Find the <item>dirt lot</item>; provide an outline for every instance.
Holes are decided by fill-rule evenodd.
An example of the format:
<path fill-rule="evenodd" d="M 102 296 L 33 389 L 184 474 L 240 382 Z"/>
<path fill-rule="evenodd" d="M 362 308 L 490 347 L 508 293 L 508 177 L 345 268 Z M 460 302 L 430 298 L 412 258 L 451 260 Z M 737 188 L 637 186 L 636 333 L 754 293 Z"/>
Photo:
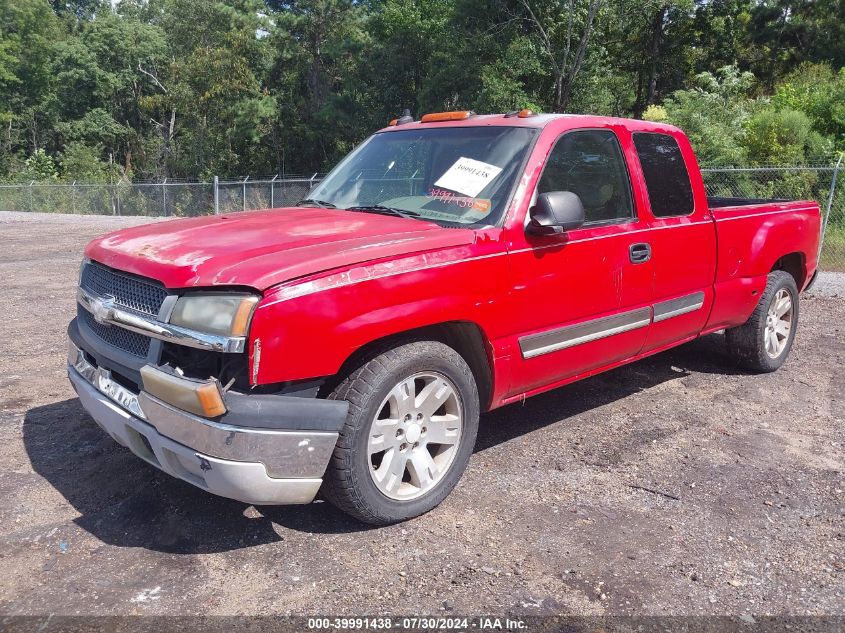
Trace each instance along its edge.
<path fill-rule="evenodd" d="M 798 339 L 788 364 L 774 375 L 754 376 L 739 372 L 723 355 L 721 338 L 714 335 L 661 355 L 484 416 L 475 453 L 462 483 L 438 510 L 406 524 L 374 530 L 355 523 L 323 502 L 304 507 L 256 508 L 215 497 L 156 471 L 107 438 L 81 408 L 65 377 L 65 327 L 74 312 L 74 287 L 83 244 L 90 238 L 129 221 L 112 218 L 0 214 L 0 271 L 4 296 L 0 311 L 3 352 L 0 364 L 0 614 L 285 614 L 552 614 L 845 614 L 845 299 L 810 296 L 803 303 Z"/>

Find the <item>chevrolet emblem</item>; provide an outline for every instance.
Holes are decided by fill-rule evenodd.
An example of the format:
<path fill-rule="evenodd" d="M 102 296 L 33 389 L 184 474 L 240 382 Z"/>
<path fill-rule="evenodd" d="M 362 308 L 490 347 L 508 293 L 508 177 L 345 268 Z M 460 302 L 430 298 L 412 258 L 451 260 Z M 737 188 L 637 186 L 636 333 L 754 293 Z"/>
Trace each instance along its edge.
<path fill-rule="evenodd" d="M 94 298 L 90 303 L 91 313 L 97 323 L 104 325 L 109 325 L 108 321 L 113 316 L 114 301 L 114 297 L 110 296 L 108 296 L 101 298 Z"/>

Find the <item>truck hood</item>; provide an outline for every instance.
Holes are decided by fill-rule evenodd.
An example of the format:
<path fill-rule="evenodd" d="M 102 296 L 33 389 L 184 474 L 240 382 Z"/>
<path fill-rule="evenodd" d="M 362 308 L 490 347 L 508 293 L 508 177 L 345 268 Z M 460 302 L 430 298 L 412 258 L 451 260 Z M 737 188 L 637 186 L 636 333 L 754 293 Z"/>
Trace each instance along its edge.
<path fill-rule="evenodd" d="M 158 280 L 169 288 L 242 285 L 262 290 L 291 279 L 375 259 L 469 244 L 474 241 L 474 231 L 467 229 L 447 229 L 430 222 L 375 214 L 318 208 L 285 208 L 219 216 L 163 221 L 118 231 L 95 239 L 86 247 L 86 256 L 110 267 Z"/>

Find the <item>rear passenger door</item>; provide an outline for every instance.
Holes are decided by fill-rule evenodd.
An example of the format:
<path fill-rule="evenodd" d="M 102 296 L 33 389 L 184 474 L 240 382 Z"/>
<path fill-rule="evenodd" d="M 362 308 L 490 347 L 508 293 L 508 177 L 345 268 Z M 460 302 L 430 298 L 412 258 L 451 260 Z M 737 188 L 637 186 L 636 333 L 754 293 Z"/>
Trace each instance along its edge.
<path fill-rule="evenodd" d="M 715 229 L 699 179 L 694 187 L 689 173 L 697 173 L 698 167 L 688 142 L 682 134 L 650 132 L 633 132 L 633 140 L 647 194 L 650 218 L 649 229 L 642 238 L 643 248 L 649 250 L 654 272 L 653 320 L 643 352 L 652 351 L 696 336 L 705 325 L 712 303 L 716 261 L 716 240 Z"/>

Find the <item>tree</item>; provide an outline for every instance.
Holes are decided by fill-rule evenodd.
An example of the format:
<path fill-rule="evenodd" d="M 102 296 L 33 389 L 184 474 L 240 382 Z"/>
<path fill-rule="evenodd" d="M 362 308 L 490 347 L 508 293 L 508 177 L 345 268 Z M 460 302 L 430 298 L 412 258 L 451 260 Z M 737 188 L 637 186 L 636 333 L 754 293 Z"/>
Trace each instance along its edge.
<path fill-rule="evenodd" d="M 120 174 L 116 172 L 115 168 L 101 158 L 104 150 L 103 146 L 91 146 L 78 142 L 72 142 L 66 146 L 59 159 L 59 169 L 62 179 L 68 182 L 106 182 L 120 178 Z"/>
<path fill-rule="evenodd" d="M 788 109 L 765 108 L 755 115 L 746 123 L 747 132 L 744 141 L 747 161 L 751 164 L 766 165 L 797 165 L 812 163 L 829 155 L 830 149 L 818 133 L 812 130 L 810 120 L 804 112 Z"/>
<path fill-rule="evenodd" d="M 443 95 L 449 92 L 451 83 L 442 74 L 458 71 L 458 65 L 449 59 L 448 55 L 454 48 L 451 35 L 460 28 L 455 22 L 455 3 L 447 0 L 385 0 L 374 5 L 363 27 L 367 35 L 367 54 L 362 60 L 359 80 L 362 86 L 367 86 L 363 94 L 367 111 L 372 113 L 371 125 L 375 126 L 394 117 L 406 108 L 416 113 L 438 108 Z"/>
<path fill-rule="evenodd" d="M 54 111 L 55 101 L 50 92 L 50 62 L 61 32 L 59 23 L 46 0 L 0 0 L 0 118 L 4 126 L 2 151 L 6 157 L 21 150 L 31 152 L 49 146 L 52 127 L 55 121 Z"/>
<path fill-rule="evenodd" d="M 196 0 L 151 0 L 148 10 L 151 22 L 163 31 L 169 54 L 168 62 L 146 68 L 140 61 L 139 69 L 149 80 L 156 91 L 140 100 L 141 111 L 151 122 L 156 132 L 158 150 L 155 162 L 159 176 L 227 174 L 247 173 L 267 160 L 266 146 L 257 148 L 271 135 L 267 114 L 273 110 L 261 80 L 268 67 L 268 44 L 260 34 L 268 24 L 261 14 L 263 5 L 256 0 L 235 0 L 231 2 Z"/>
<path fill-rule="evenodd" d="M 602 5 L 602 0 L 570 0 L 565 7 L 562 0 L 554 2 L 537 2 L 533 0 L 518 0 L 525 14 L 514 11 L 510 14 L 519 17 L 527 22 L 538 37 L 540 49 L 550 64 L 554 82 L 551 108 L 553 112 L 565 111 L 571 98 L 575 83 L 582 66 L 590 44 L 596 18 Z"/>
<path fill-rule="evenodd" d="M 361 81 L 359 70 L 360 57 L 368 50 L 369 41 L 364 27 L 366 14 L 363 6 L 350 0 L 297 0 L 285 3 L 274 16 L 275 26 L 270 39 L 276 51 L 276 61 L 272 73 L 273 93 L 279 106 L 275 133 L 279 171 L 290 171 L 288 156 L 295 156 L 294 170 L 319 171 L 332 165 L 372 128 L 372 117 L 363 106 L 376 98 Z"/>
<path fill-rule="evenodd" d="M 414 114 L 453 109 L 499 112 L 523 108 L 657 118 L 678 123 L 688 131 L 706 164 L 737 164 L 761 157 L 813 160 L 845 145 L 845 0 L 417 0 L 0 0 L 0 179 L 16 178 L 49 157 L 62 173 L 101 173 L 104 164 L 125 179 L 189 178 L 325 171 L 362 139 L 407 108 Z"/>
<path fill-rule="evenodd" d="M 102 79 L 97 88 L 99 107 L 106 111 L 113 122 L 107 125 L 111 138 L 87 138 L 87 142 L 103 145 L 104 156 L 111 153 L 122 166 L 126 174 L 131 174 L 136 167 L 142 177 L 163 171 L 146 155 L 144 138 L 154 130 L 154 124 L 142 107 L 146 97 L 157 94 L 158 88 L 153 78 L 167 68 L 167 45 L 164 33 L 159 26 L 145 22 L 142 12 L 143 7 L 128 0 L 123 0 L 118 7 L 118 11 L 101 13 L 84 31 L 83 42 L 94 56 Z"/>
<path fill-rule="evenodd" d="M 736 66 L 726 66 L 713 73 L 705 72 L 696 76 L 693 88 L 673 92 L 662 104 L 668 121 L 684 129 L 701 162 L 710 165 L 738 165 L 745 162 L 743 140 L 748 122 L 761 105 L 747 96 L 754 83 L 754 76 L 747 72 L 740 72 Z M 658 111 L 649 110 L 650 117 L 654 118 Z"/>
<path fill-rule="evenodd" d="M 839 150 L 845 150 L 845 69 L 841 68 L 836 72 L 825 64 L 804 63 L 792 72 L 777 86 L 772 101 L 773 105 L 778 108 L 795 110 L 803 112 L 809 117 L 813 130 L 824 136 L 830 137 Z"/>

